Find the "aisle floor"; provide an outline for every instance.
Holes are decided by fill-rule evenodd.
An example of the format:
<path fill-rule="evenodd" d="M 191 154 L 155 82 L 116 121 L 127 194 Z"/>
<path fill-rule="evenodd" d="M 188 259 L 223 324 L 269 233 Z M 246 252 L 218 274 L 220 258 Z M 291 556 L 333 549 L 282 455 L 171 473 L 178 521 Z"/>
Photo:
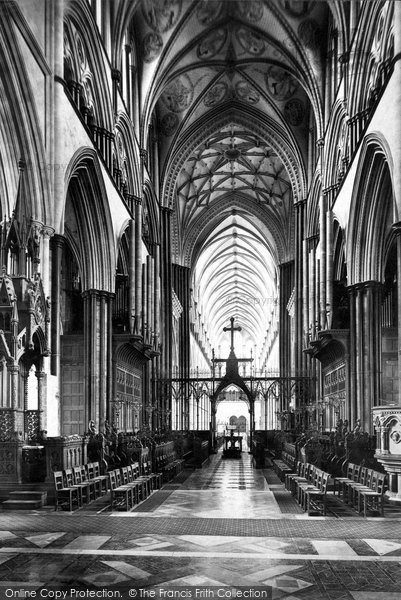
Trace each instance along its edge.
<path fill-rule="evenodd" d="M 372 517 L 365 520 L 333 503 L 327 517 L 306 517 L 271 469 L 253 470 L 250 455 L 243 453 L 241 460 L 224 460 L 220 454 L 213 457 L 208 467 L 194 471 L 186 471 L 130 512 L 110 512 L 106 498 L 74 513 L 54 512 L 51 507 L 36 511 L 0 512 L 0 598 L 130 598 L 232 598 L 237 597 L 288 600 L 401 600 L 401 512 L 386 507 L 386 518 Z"/>

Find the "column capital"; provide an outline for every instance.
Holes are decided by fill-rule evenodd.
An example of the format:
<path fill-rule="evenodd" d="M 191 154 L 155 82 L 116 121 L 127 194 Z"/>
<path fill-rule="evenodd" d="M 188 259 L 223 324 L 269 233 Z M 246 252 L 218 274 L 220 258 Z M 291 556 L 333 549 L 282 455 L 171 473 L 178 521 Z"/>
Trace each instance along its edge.
<path fill-rule="evenodd" d="M 298 209 L 305 207 L 307 200 L 305 199 L 301 199 L 294 203 L 294 207 Z"/>
<path fill-rule="evenodd" d="M 52 237 L 52 243 L 57 246 L 61 248 L 64 246 L 65 242 L 66 241 L 64 236 L 59 234 L 54 234 Z"/>
<path fill-rule="evenodd" d="M 55 232 L 55 230 L 53 227 L 45 225 L 44 224 L 41 231 L 44 238 L 45 237 L 50 238 L 54 236 Z"/>
<path fill-rule="evenodd" d="M 305 238 L 308 243 L 309 249 L 309 250 L 316 249 L 320 239 L 320 237 L 318 234 L 314 234 Z"/>
<path fill-rule="evenodd" d="M 347 286 L 347 289 L 349 293 L 361 291 L 374 290 L 378 290 L 382 288 L 382 284 L 380 281 L 372 280 L 368 280 L 370 281 L 360 282 Z"/>

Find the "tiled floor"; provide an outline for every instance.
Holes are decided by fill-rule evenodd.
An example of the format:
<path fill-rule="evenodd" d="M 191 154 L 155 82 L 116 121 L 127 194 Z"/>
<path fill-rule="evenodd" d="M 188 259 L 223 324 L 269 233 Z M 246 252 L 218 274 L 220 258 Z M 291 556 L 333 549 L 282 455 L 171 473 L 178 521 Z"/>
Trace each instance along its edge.
<path fill-rule="evenodd" d="M 214 456 L 208 468 L 184 474 L 154 494 L 130 513 L 110 512 L 104 499 L 76 513 L 55 512 L 50 509 L 28 512 L 0 512 L 0 598 L 119 598 L 259 598 L 286 600 L 401 600 L 401 510 L 386 508 L 386 517 L 362 519 L 349 510 L 341 511 L 333 501 L 328 517 L 306 517 L 271 470 L 252 470 L 250 456 L 244 453 L 241 460 L 222 460 L 221 455 Z"/>

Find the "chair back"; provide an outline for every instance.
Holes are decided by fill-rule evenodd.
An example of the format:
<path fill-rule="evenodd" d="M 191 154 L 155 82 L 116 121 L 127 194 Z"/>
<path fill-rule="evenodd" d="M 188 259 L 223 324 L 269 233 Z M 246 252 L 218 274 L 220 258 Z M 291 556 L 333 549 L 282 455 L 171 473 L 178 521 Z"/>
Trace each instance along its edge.
<path fill-rule="evenodd" d="M 128 475 L 128 469 L 127 467 L 123 467 L 122 466 L 121 471 L 122 484 L 125 485 L 129 482 Z"/>
<path fill-rule="evenodd" d="M 383 495 L 386 488 L 386 475 L 382 473 L 378 472 L 377 475 L 377 488 L 376 490 L 378 494 Z"/>
<path fill-rule="evenodd" d="M 65 469 L 64 474 L 65 472 L 65 476 L 66 486 L 69 487 L 73 487 L 74 485 L 74 481 L 72 469 Z"/>
<path fill-rule="evenodd" d="M 61 471 L 55 471 L 53 475 L 54 475 L 54 481 L 56 490 L 59 490 L 64 488 L 64 481 L 63 472 Z"/>
<path fill-rule="evenodd" d="M 372 486 L 371 485 L 372 477 L 374 472 L 373 469 L 368 469 L 366 474 L 365 485 L 368 487 Z"/>
<path fill-rule="evenodd" d="M 117 486 L 115 472 L 116 471 L 109 471 L 108 475 L 109 477 L 110 490 L 114 490 Z"/>
<path fill-rule="evenodd" d="M 354 465 L 353 476 L 352 474 L 352 479 L 354 482 L 358 482 L 359 481 L 359 477 L 361 469 L 361 466 L 359 465 Z"/>
<path fill-rule="evenodd" d="M 80 485 L 82 482 L 81 468 L 79 467 L 73 467 L 73 476 L 74 484 Z"/>

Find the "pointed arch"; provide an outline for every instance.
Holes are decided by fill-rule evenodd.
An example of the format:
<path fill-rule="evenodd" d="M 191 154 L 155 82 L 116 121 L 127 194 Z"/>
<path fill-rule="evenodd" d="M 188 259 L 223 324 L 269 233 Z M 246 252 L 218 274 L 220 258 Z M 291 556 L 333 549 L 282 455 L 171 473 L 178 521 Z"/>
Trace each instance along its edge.
<path fill-rule="evenodd" d="M 63 229 L 69 228 L 66 222 L 66 207 L 75 215 L 76 230 L 69 232 L 77 250 L 79 263 L 82 273 L 82 290 L 96 289 L 110 292 L 114 292 L 114 276 L 116 265 L 116 255 L 113 229 L 110 211 L 101 170 L 96 152 L 89 148 L 81 148 L 73 157 L 66 171 L 65 188 L 67 190 L 63 220 Z"/>
<path fill-rule="evenodd" d="M 394 200 L 393 179 L 393 163 L 390 150 L 386 142 L 380 134 L 373 133 L 365 138 L 361 152 L 352 195 L 347 244 L 347 255 L 354 257 L 349 272 L 349 284 L 353 284 L 368 281 L 383 281 L 383 276 L 385 245 L 386 240 L 391 233 L 391 225 L 398 220 L 396 204 Z"/>

